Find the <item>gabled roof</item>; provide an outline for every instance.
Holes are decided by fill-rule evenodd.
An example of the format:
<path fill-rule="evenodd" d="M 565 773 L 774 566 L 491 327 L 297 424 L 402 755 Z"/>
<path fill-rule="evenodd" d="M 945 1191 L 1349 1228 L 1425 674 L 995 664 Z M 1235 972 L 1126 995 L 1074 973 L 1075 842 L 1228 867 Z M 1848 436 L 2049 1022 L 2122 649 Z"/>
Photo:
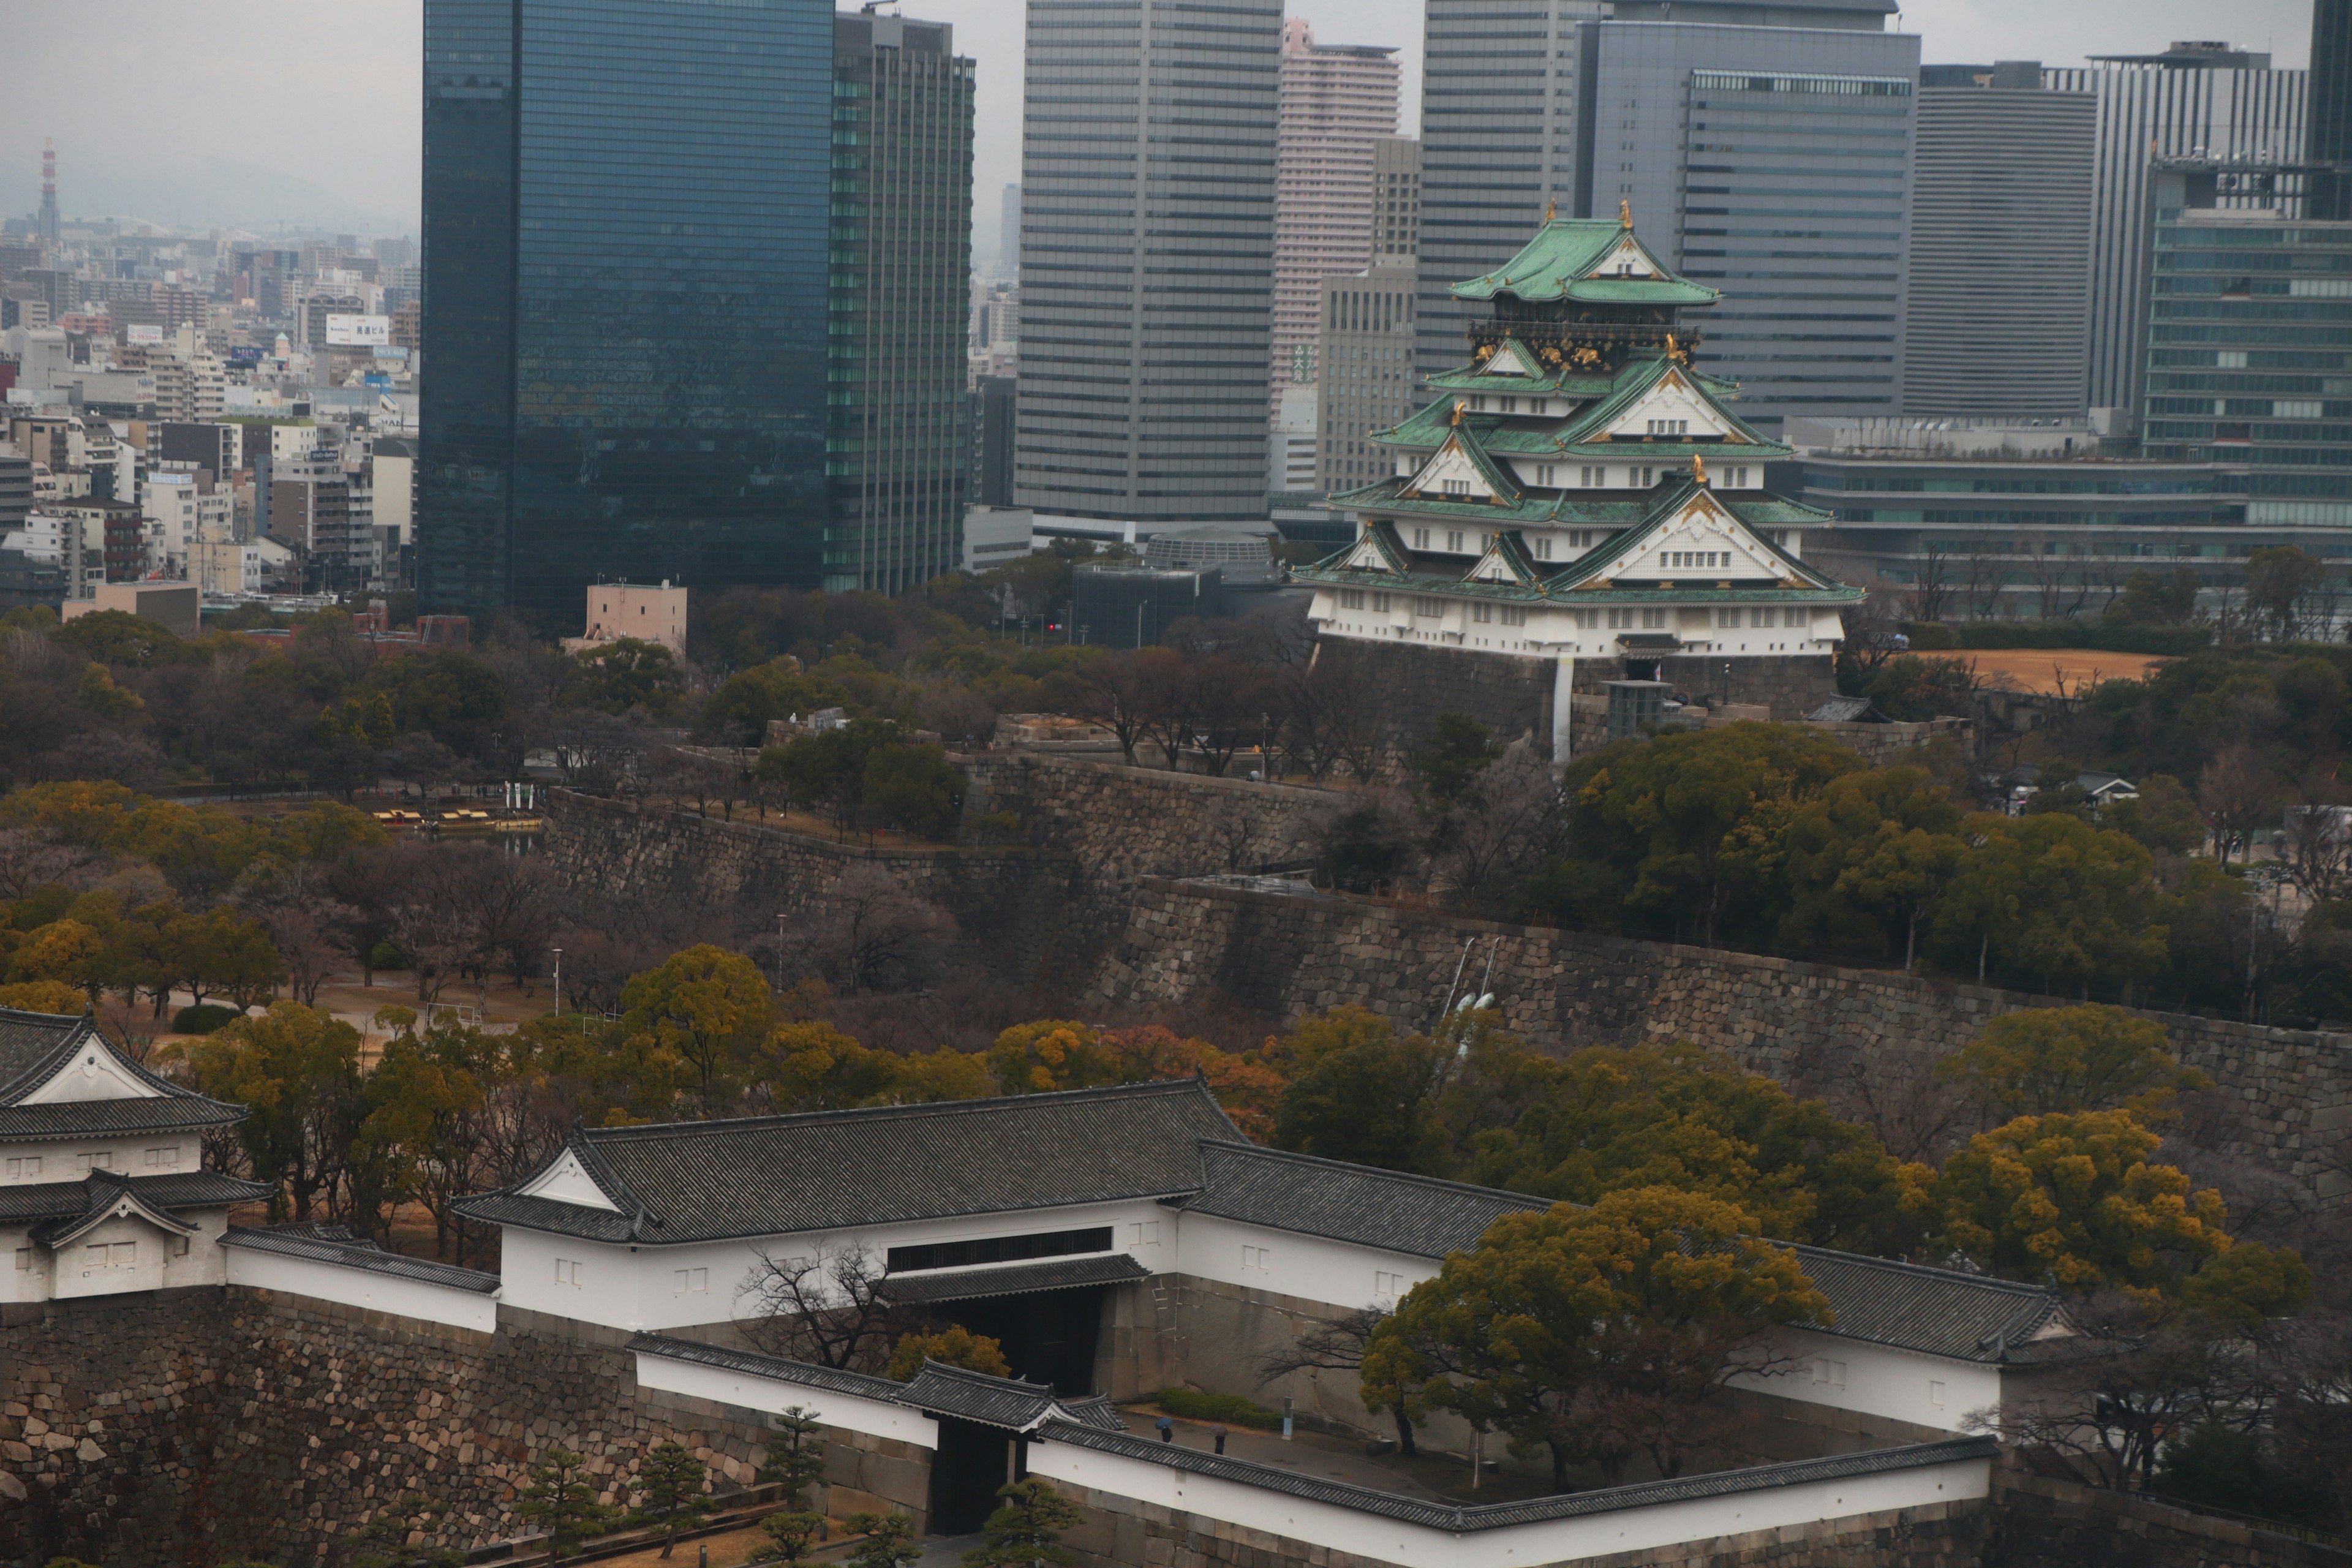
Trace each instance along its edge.
<path fill-rule="evenodd" d="M 1033 1431 L 1045 1421 L 1060 1414 L 1056 1396 L 1052 1387 L 1023 1380 L 992 1375 L 927 1359 L 917 1375 L 905 1385 L 898 1397 L 899 1402 L 936 1415 L 944 1415 L 1018 1432 Z"/>
<path fill-rule="evenodd" d="M 1507 293 L 1525 301 L 1569 300 L 1585 303 L 1666 306 L 1709 306 L 1720 301 L 1720 292 L 1674 274 L 1623 223 L 1612 219 L 1549 219 L 1508 263 L 1482 277 L 1450 286 L 1456 299 L 1486 300 Z M 1629 245 L 1653 276 L 1645 278 L 1613 277 L 1613 259 Z"/>
<path fill-rule="evenodd" d="M 114 1177 L 130 1184 L 150 1206 L 169 1210 L 225 1207 L 266 1197 L 271 1189 L 266 1184 L 212 1171 L 196 1171 L 177 1174 L 149 1177 Z M 0 1185 L 0 1225 L 76 1215 L 85 1212 L 89 1199 L 85 1178 L 77 1180 Z"/>
<path fill-rule="evenodd" d="M 265 1228 L 228 1226 L 221 1240 L 224 1245 L 423 1282 L 486 1295 L 496 1293 L 503 1285 L 499 1275 L 384 1251 L 371 1241 L 354 1237 L 346 1226 L 319 1225 L 297 1225 Z"/>
<path fill-rule="evenodd" d="M 2053 1293 L 2038 1286 L 1800 1245 L 1793 1248 L 1810 1279 L 1831 1300 L 1835 1315 L 1834 1327 L 1818 1331 L 1964 1361 L 1994 1363 L 2032 1359 L 2016 1352 L 2037 1336 L 2067 1331 L 2062 1304 Z"/>
<path fill-rule="evenodd" d="M 155 1074 L 109 1041 L 88 1015 L 79 1017 L 0 1009 L 0 1142 L 181 1130 L 215 1126 L 240 1120 L 246 1107 L 217 1101 Z M 145 1093 L 129 1098 L 49 1100 L 29 1105 L 26 1100 L 82 1058 L 124 1077 Z"/>
<path fill-rule="evenodd" d="M 1419 494 L 1424 479 L 1451 454 L 1458 454 L 1468 461 L 1491 491 L 1494 499 L 1472 498 L 1475 505 L 1517 505 L 1526 498 L 1518 482 L 1486 453 L 1472 431 L 1456 425 L 1405 485 L 1405 494 Z"/>
<path fill-rule="evenodd" d="M 1155 1197 L 1198 1186 L 1198 1140 L 1238 1135 L 1203 1083 L 1189 1079 L 1078 1091 L 716 1121 L 582 1130 L 572 1140 L 603 1162 L 597 1181 L 620 1206 L 616 1213 L 526 1195 L 509 1187 L 462 1199 L 457 1205 L 468 1218 L 620 1243 L 662 1244 L 792 1234 L 865 1225 Z"/>
<path fill-rule="evenodd" d="M 1547 1210 L 1548 1199 L 1381 1170 L 1234 1142 L 1202 1145 L 1202 1186 L 1198 1194 L 1171 1205 L 1190 1211 L 1429 1258 L 1439 1258 L 1473 1246 L 1496 1219 L 1508 1214 Z"/>
<path fill-rule="evenodd" d="M 1546 574 L 1528 553 L 1519 532 L 1509 530 L 1499 530 L 1491 537 L 1486 550 L 1465 575 L 1473 581 L 1486 580 L 1491 574 L 1500 573 L 1494 580 L 1514 583 L 1524 587 L 1534 588 L 1539 585 Z"/>
<path fill-rule="evenodd" d="M 1712 456 L 1734 449 L 1739 460 L 1755 461 L 1790 456 L 1792 449 L 1764 436 L 1724 406 L 1708 383 L 1680 362 L 1662 353 L 1633 358 L 1622 368 L 1610 395 L 1579 411 L 1555 437 L 1563 450 L 1574 451 L 1607 443 L 1609 426 L 1664 383 L 1674 381 L 1687 389 L 1727 426 L 1728 435 L 1722 440 L 1691 441 L 1643 441 L 1640 450 L 1690 447 Z M 1605 456 L 1624 456 L 1622 443 Z"/>
<path fill-rule="evenodd" d="M 625 1347 L 633 1352 L 821 1388 L 1020 1432 L 1030 1432 L 1049 1422 L 1065 1423 L 1084 1430 L 1124 1430 L 1107 1397 L 1100 1395 L 1065 1401 L 1048 1386 L 1018 1379 L 997 1377 L 928 1359 L 912 1380 L 903 1384 L 881 1376 L 783 1359 L 750 1351 L 640 1332 Z"/>
<path fill-rule="evenodd" d="M 1601 581 L 1622 555 L 1643 549 L 1650 537 L 1681 518 L 1696 498 L 1704 497 L 1707 505 L 1734 521 L 1748 543 L 1780 570 L 1783 584 L 1859 599 L 1863 591 L 1846 587 L 1826 574 L 1790 553 L 1748 522 L 1736 498 L 1738 492 L 1720 492 L 1700 485 L 1692 475 L 1677 475 L 1653 490 L 1643 521 L 1584 554 L 1550 580 L 1547 586 L 1555 594 Z M 1693 598 L 1692 593 L 1677 589 L 1678 597 Z"/>
<path fill-rule="evenodd" d="M 193 1236 L 199 1227 L 182 1219 L 136 1188 L 131 1179 L 96 1170 L 79 1184 L 84 1199 L 79 1212 L 53 1218 L 31 1228 L 32 1239 L 53 1248 L 64 1246 L 109 1219 L 133 1215 L 173 1236 Z"/>
<path fill-rule="evenodd" d="M 1357 540 L 1343 547 L 1330 561 L 1336 569 L 1381 571 L 1403 575 L 1412 574 L 1412 559 L 1395 532 L 1393 523 L 1377 520 L 1365 528 Z M 1391 477 L 1391 485 L 1402 485 L 1402 479 Z"/>
<path fill-rule="evenodd" d="M 1659 353 L 1632 357 L 1610 378 L 1591 378 L 1588 400 L 1563 416 L 1502 415 L 1484 410 L 1465 411 L 1457 426 L 1454 415 L 1463 391 L 1484 390 L 1469 369 L 1430 379 L 1430 384 L 1453 394 L 1430 402 L 1388 429 L 1371 432 L 1367 438 L 1378 444 L 1419 450 L 1438 447 L 1457 429 L 1465 430 L 1488 452 L 1669 463 L 1694 454 L 1752 463 L 1789 457 L 1794 449 L 1762 434 L 1725 405 L 1737 387 Z M 1670 376 L 1679 378 L 1729 433 L 1723 438 L 1654 438 L 1630 442 L 1609 439 L 1608 427 Z"/>

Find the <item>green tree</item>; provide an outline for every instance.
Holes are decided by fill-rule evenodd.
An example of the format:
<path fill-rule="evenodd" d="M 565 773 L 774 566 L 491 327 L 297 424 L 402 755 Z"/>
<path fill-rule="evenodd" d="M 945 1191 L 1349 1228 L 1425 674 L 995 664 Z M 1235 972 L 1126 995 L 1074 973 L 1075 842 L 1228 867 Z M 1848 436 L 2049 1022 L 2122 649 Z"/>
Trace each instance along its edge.
<path fill-rule="evenodd" d="M 2139 782 L 2137 798 L 2117 801 L 2101 810 L 2100 818 L 2105 826 L 2122 832 L 2152 851 L 2187 856 L 2206 843 L 2210 830 L 2194 795 L 2173 776 L 2158 774 Z"/>
<path fill-rule="evenodd" d="M 138 694 L 117 684 L 105 664 L 92 663 L 87 666 L 76 689 L 76 700 L 81 708 L 98 719 L 118 722 L 131 719 L 143 712 L 145 705 Z"/>
<path fill-rule="evenodd" d="M 83 615 L 65 623 L 49 634 L 53 640 L 77 649 L 90 658 L 113 666 L 148 667 L 189 661 L 203 657 L 201 649 L 187 643 L 158 623 L 124 611 L 104 610 Z"/>
<path fill-rule="evenodd" d="M 1439 714 L 1430 745 L 1412 753 L 1407 763 L 1423 794 L 1434 805 L 1442 808 L 1456 805 L 1467 795 L 1480 773 L 1503 752 L 1487 728 L 1464 713 L 1450 711 Z"/>
<path fill-rule="evenodd" d="M 2037 981 L 2045 991 L 2125 986 L 2157 973 L 2166 959 L 2166 929 L 2154 919 L 2160 907 L 2150 853 L 2125 834 L 2057 814 L 2012 818 L 1980 813 L 1968 818 L 1962 832 L 1976 844 L 1937 904 L 1931 924 L 1932 940 L 1948 966 Z"/>
<path fill-rule="evenodd" d="M 1704 1442 L 1705 1409 L 1740 1373 L 1769 1368 L 1769 1333 L 1775 1324 L 1827 1321 L 1827 1304 L 1786 1248 L 1751 1237 L 1752 1219 L 1737 1206 L 1690 1193 L 1652 1188 L 1611 1194 L 1588 1209 L 1565 1205 L 1498 1218 L 1470 1251 L 1454 1254 L 1373 1330 L 1363 1366 L 1367 1384 L 1412 1391 L 1425 1407 L 1452 1409 L 1478 1428 L 1509 1433 L 1516 1452 L 1549 1451 L 1556 1491 L 1569 1490 L 1571 1467 L 1590 1459 L 1613 1474 L 1644 1447 L 1670 1475 Z"/>
<path fill-rule="evenodd" d="M 875 747 L 866 757 L 860 785 L 862 814 L 877 824 L 899 829 L 919 838 L 941 839 L 951 834 L 964 787 L 963 775 L 947 761 L 942 748 L 933 745 L 887 744 Z"/>
<path fill-rule="evenodd" d="M 821 1514 L 804 1510 L 793 1510 L 768 1516 L 761 1525 L 769 1541 L 750 1558 L 750 1562 L 795 1563 L 811 1560 L 824 1537 L 826 1521 Z"/>
<path fill-rule="evenodd" d="M 984 1523 L 985 1544 L 962 1555 L 966 1568 L 1035 1568 L 1044 1563 L 1064 1568 L 1077 1562 L 1075 1554 L 1060 1544 L 1062 1532 L 1080 1523 L 1083 1516 L 1079 1509 L 1044 1478 L 1034 1477 L 999 1488 L 996 1495 L 1004 1500 Z"/>
<path fill-rule="evenodd" d="M 50 921 L 28 932 L 8 956 L 7 978 L 13 983 L 53 982 L 74 987 L 89 996 L 93 1005 L 114 971 L 113 956 L 101 934 L 86 923 L 71 919 Z"/>
<path fill-rule="evenodd" d="M 916 1539 L 910 1516 L 899 1513 L 862 1512 L 850 1515 L 845 1524 L 851 1534 L 861 1538 L 846 1560 L 850 1568 L 911 1568 L 923 1556 L 923 1548 Z"/>
<path fill-rule="evenodd" d="M 2315 602 L 2327 580 L 2327 565 L 2318 557 L 2293 545 L 2257 547 L 2249 554 L 2245 585 L 2245 602 L 2248 617 L 2259 634 L 2275 641 L 2287 641 L 2305 634 L 2315 617 Z"/>
<path fill-rule="evenodd" d="M 2011 1012 L 1988 1023 L 1969 1045 L 1937 1065 L 1939 1080 L 1966 1084 L 2004 1118 L 2123 1109 L 2145 1118 L 2161 1111 L 2176 1093 L 2209 1087 L 2210 1080 L 2199 1070 L 2181 1068 L 2171 1053 L 2165 1026 L 2117 1006 L 2083 1005 Z"/>
<path fill-rule="evenodd" d="M 362 692 L 369 705 L 371 740 L 379 732 L 445 731 L 457 725 L 492 723 L 507 716 L 508 695 L 504 680 L 493 667 L 467 652 L 449 651 L 411 653 L 374 663 L 362 683 Z M 388 744 L 392 735 L 386 732 L 377 744 Z"/>
<path fill-rule="evenodd" d="M 1919 921 L 1957 870 L 1969 847 L 1958 833 L 1962 809 L 1923 767 L 1901 766 L 1866 770 L 1835 778 L 1799 811 L 1787 832 L 1787 862 L 1792 905 L 1780 930 L 1782 946 L 1801 950 L 1826 944 L 1859 950 L 1873 956 L 1890 950 L 1894 932 L 1899 931 L 1906 971 L 1913 965 Z"/>
<path fill-rule="evenodd" d="M 2231 1249 L 2226 1210 L 2217 1191 L 2195 1191 L 2179 1169 L 2152 1162 L 2163 1140 L 2126 1110 L 2104 1110 L 2024 1116 L 1975 1138 L 1948 1162 L 1934 1188 L 1934 1200 L 1947 1238 L 1980 1267 L 2007 1278 L 2044 1281 L 2076 1296 L 2113 1286 L 2148 1297 L 2174 1295 L 2195 1267 Z"/>
<path fill-rule="evenodd" d="M 1366 1030 L 1369 1037 L 1321 1053 L 1284 1090 L 1276 1110 L 1274 1143 L 1277 1148 L 1402 1171 L 1430 1173 L 1443 1168 L 1446 1158 L 1434 1101 L 1452 1055 L 1447 1047 L 1421 1036 L 1403 1037 Z"/>
<path fill-rule="evenodd" d="M 793 1405 L 774 1415 L 767 1441 L 765 1459 L 756 1475 L 759 1481 L 782 1484 L 785 1500 L 798 1509 L 803 1503 L 804 1491 L 824 1479 L 827 1453 L 823 1423 L 814 1411 Z"/>
<path fill-rule="evenodd" d="M 157 960 L 163 983 L 188 990 L 194 1004 L 202 1005 L 209 994 L 226 994 L 242 1008 L 254 1005 L 271 994 L 286 977 L 286 969 L 263 924 L 223 905 L 199 913 L 176 912 L 162 925 Z"/>
<path fill-rule="evenodd" d="M 571 657 L 562 689 L 562 701 L 621 716 L 639 708 L 657 717 L 669 713 L 685 691 L 686 673 L 669 648 L 660 644 L 625 637 L 583 649 Z"/>
<path fill-rule="evenodd" d="M 1864 1126 L 1838 1120 L 1820 1100 L 1799 1100 L 1778 1084 L 1685 1043 L 1663 1047 L 1588 1047 L 1545 1068 L 1511 1098 L 1524 1107 L 1507 1126 L 1477 1135 L 1462 1174 L 1482 1184 L 1591 1205 L 1612 1192 L 1644 1187 L 1673 1187 L 1740 1205 L 1766 1236 L 1871 1253 L 1907 1252 L 1918 1240 L 1918 1210 L 1929 1173 L 1896 1162 Z"/>
<path fill-rule="evenodd" d="M 261 1016 L 240 1017 L 207 1037 L 166 1048 L 187 1061 L 197 1088 L 212 1097 L 250 1108 L 236 1131 L 257 1179 L 284 1189 L 270 1199 L 274 1216 L 289 1195 L 295 1220 L 309 1222 L 314 1203 L 331 1193 L 344 1172 L 362 1112 L 359 1032 L 331 1014 L 280 1000 Z"/>
<path fill-rule="evenodd" d="M 934 1361 L 999 1377 L 1011 1376 L 1011 1369 L 997 1339 L 973 1333 L 961 1325 L 952 1324 L 944 1330 L 932 1332 L 910 1332 L 900 1336 L 892 1352 L 886 1375 L 898 1382 L 910 1382 L 919 1373 L 926 1361 Z"/>
<path fill-rule="evenodd" d="M 764 1035 L 774 1012 L 771 990 L 758 965 L 744 956 L 705 942 L 677 952 L 654 969 L 634 976 L 623 990 L 624 1025 L 633 1034 L 650 1036 L 659 1046 L 673 1050 L 694 1069 L 706 1112 L 719 1106 L 719 1087 L 730 1067 Z"/>
<path fill-rule="evenodd" d="M 571 1555 L 585 1540 L 612 1529 L 624 1510 L 599 1500 L 598 1489 L 582 1454 L 560 1447 L 549 1447 L 530 1469 L 530 1482 L 520 1490 L 514 1510 L 538 1524 L 549 1539 L 550 1556 L 559 1558 Z"/>
<path fill-rule="evenodd" d="M 640 1460 L 635 1476 L 636 1505 L 629 1522 L 660 1527 L 665 1534 L 661 1558 L 669 1558 L 679 1531 L 692 1526 L 714 1511 L 718 1503 L 709 1489 L 708 1468 L 679 1443 L 666 1441 L 647 1447 Z"/>
<path fill-rule="evenodd" d="M 1782 879 L 1783 837 L 1801 808 L 1834 779 L 1862 766 L 1853 752 L 1795 726 L 1739 722 L 1717 729 L 1661 735 L 1649 742 L 1618 743 L 1570 769 L 1565 786 L 1572 805 L 1568 865 L 1551 879 L 1553 910 L 1591 927 L 1642 929 L 1712 943 L 1726 915 L 1760 925 L 1773 909 Z"/>
<path fill-rule="evenodd" d="M 847 694 L 836 684 L 803 674 L 798 660 L 786 656 L 737 673 L 719 684 L 703 704 L 697 729 L 707 738 L 720 743 L 756 746 L 765 738 L 767 723 L 845 703 Z"/>
<path fill-rule="evenodd" d="M 754 773 L 764 784 L 780 786 L 803 809 L 823 813 L 844 831 L 856 823 L 864 805 L 867 763 L 877 750 L 900 744 L 898 726 L 892 721 L 860 718 L 833 729 L 797 737 L 784 746 L 762 752 Z"/>

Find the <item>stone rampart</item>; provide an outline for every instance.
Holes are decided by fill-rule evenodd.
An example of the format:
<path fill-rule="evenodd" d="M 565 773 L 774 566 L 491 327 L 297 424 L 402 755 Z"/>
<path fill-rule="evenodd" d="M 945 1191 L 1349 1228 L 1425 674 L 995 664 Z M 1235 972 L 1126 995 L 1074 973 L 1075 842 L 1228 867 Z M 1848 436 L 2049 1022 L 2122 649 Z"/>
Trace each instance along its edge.
<path fill-rule="evenodd" d="M 1072 867 L 1067 854 L 1020 846 L 902 847 L 867 846 L 769 826 L 556 790 L 546 815 L 545 853 L 564 880 L 616 900 L 660 899 L 689 908 L 740 911 L 738 926 L 746 931 L 772 930 L 778 912 L 798 919 L 819 911 L 835 885 L 856 866 L 877 866 L 915 893 L 955 916 L 966 951 L 1001 973 L 1025 976 L 1054 962 L 1066 944 Z"/>
<path fill-rule="evenodd" d="M 638 1387 L 625 1334 L 504 1309 L 497 1333 L 484 1334 L 238 1286 L 49 1303 L 37 1319 L 0 1326 L 0 1562 L 39 1563 L 62 1554 L 123 1568 L 252 1557 L 289 1563 L 320 1561 L 329 1544 L 405 1489 L 424 1492 L 449 1509 L 448 1533 L 472 1546 L 531 1532 L 512 1505 L 531 1465 L 555 1446 L 581 1451 L 607 1491 L 654 1442 L 679 1441 L 730 1483 L 751 1483 L 765 1441 L 756 1415 Z M 827 1481 L 860 1507 L 882 1503 L 920 1513 L 929 1473 L 877 1440 L 835 1433 Z"/>
<path fill-rule="evenodd" d="M 1106 962 L 1096 984 L 1105 999 L 1136 1003 L 1183 1002 L 1214 989 L 1286 1020 L 1340 1004 L 1360 1005 L 1418 1029 L 1433 1024 L 1467 951 L 1465 988 L 1491 990 L 1510 1028 L 1545 1047 L 1679 1037 L 1709 1046 L 1804 1093 L 1884 1083 L 1894 1068 L 1960 1049 L 1991 1016 L 2019 1008 L 2060 1005 L 2057 1000 L 1884 971 L 1857 970 L 1752 954 L 1483 921 L 1392 902 L 1333 896 L 1266 893 L 1208 881 L 1148 879 L 1139 887 L 1129 930 Z M 2231 1150 L 2294 1176 L 2326 1202 L 2345 1195 L 2337 1152 L 2352 1116 L 2352 1036 L 2273 1029 L 2174 1014 L 2148 1014 L 2167 1025 L 2180 1058 L 2213 1078 Z"/>

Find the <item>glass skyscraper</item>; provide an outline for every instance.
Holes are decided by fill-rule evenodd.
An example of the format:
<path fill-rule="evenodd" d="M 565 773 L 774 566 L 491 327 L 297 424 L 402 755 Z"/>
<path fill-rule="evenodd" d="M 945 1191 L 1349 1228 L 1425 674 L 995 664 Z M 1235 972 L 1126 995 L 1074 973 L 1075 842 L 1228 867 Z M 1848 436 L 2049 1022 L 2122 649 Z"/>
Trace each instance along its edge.
<path fill-rule="evenodd" d="M 585 586 L 599 578 L 675 579 L 706 590 L 735 584 L 820 584 L 833 510 L 825 469 L 826 344 L 834 15 L 825 0 L 425 0 L 425 21 L 423 398 L 417 531 L 419 595 L 431 610 L 480 612 L 511 605 L 562 630 L 580 623 Z"/>
<path fill-rule="evenodd" d="M 840 15 L 835 34 L 827 449 L 836 510 L 826 544 L 823 586 L 900 592 L 957 568 L 969 463 L 966 391 L 974 61 L 955 56 L 949 25 L 872 15 Z"/>
<path fill-rule="evenodd" d="M 1015 501 L 1048 513 L 1135 520 L 1262 521 L 1267 516 L 1266 396 L 1272 294 L 1281 0 L 1030 0 L 1027 10 L 1021 261 L 1021 331 Z"/>

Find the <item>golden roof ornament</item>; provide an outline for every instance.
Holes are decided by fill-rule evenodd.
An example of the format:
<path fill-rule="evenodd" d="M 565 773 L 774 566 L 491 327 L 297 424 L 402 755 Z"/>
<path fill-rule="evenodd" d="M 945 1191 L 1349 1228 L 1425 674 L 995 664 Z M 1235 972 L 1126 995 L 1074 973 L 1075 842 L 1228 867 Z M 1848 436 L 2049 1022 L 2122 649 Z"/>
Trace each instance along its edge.
<path fill-rule="evenodd" d="M 1466 400 L 1457 399 L 1454 405 L 1451 423 L 1454 427 L 1461 425 L 1466 406 Z"/>
<path fill-rule="evenodd" d="M 1696 483 L 1702 488 L 1707 487 L 1709 482 L 1706 469 L 1703 454 L 1694 453 L 1694 475 Z"/>
<path fill-rule="evenodd" d="M 1675 362 L 1686 364 L 1688 361 L 1688 352 L 1680 346 L 1675 334 L 1670 331 L 1666 337 L 1666 353 L 1668 358 Z"/>
<path fill-rule="evenodd" d="M 1621 227 L 1629 230 L 1633 226 L 1629 200 L 1621 199 L 1620 207 Z"/>
<path fill-rule="evenodd" d="M 1556 196 L 1548 201 L 1545 221 L 1549 223 L 1554 221 L 1557 216 L 1557 206 Z"/>

